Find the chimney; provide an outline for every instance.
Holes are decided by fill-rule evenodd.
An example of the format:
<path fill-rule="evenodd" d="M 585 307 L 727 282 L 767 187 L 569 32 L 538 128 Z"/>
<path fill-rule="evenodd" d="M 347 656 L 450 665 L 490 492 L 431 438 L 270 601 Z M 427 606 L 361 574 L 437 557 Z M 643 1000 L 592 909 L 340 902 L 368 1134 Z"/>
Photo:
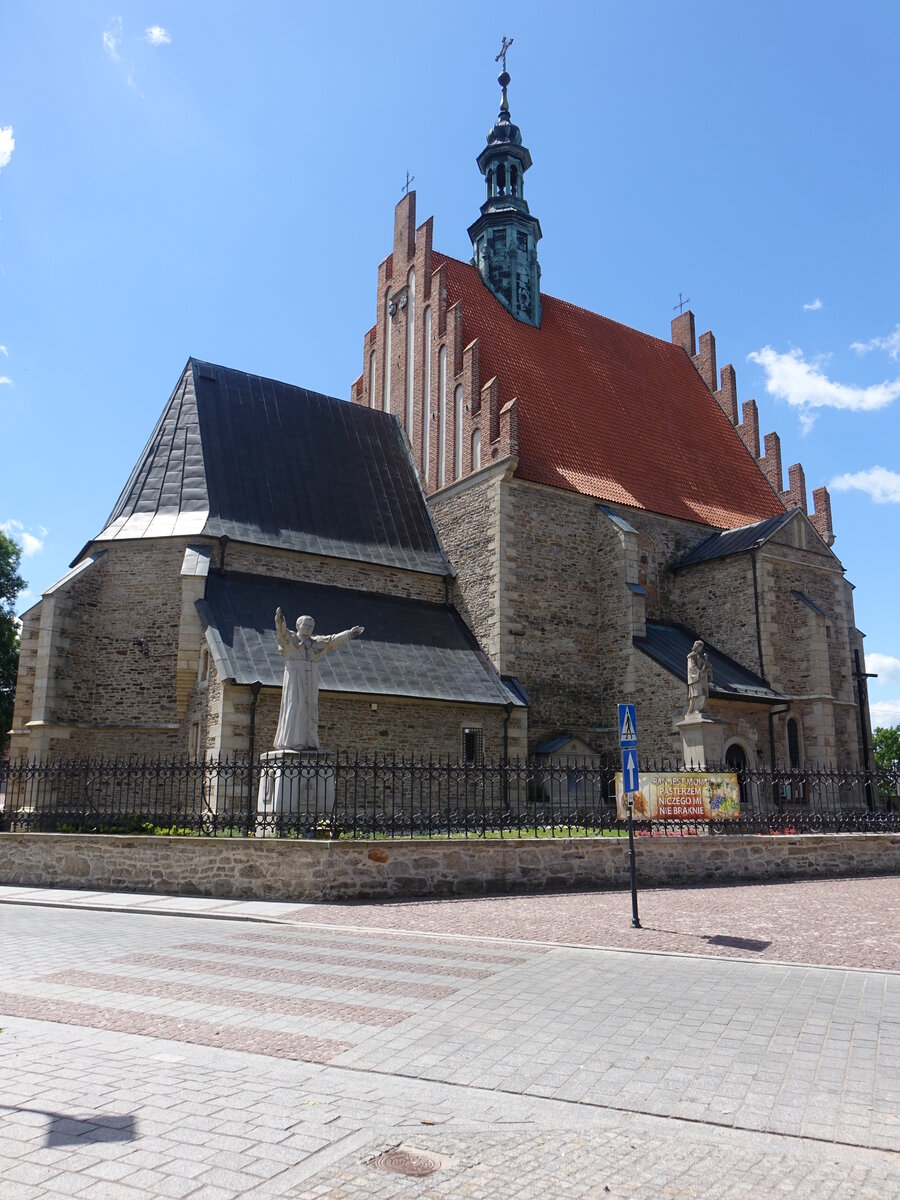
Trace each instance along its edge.
<path fill-rule="evenodd" d="M 742 403 L 742 422 L 737 426 L 737 430 L 749 452 L 758 460 L 760 455 L 759 426 L 758 409 L 755 399 L 751 399 Z"/>
<path fill-rule="evenodd" d="M 773 432 L 766 435 L 764 440 L 765 450 L 764 456 L 758 459 L 758 464 L 765 475 L 776 494 L 781 495 L 783 482 L 781 455 L 780 438 L 777 433 Z"/>
<path fill-rule="evenodd" d="M 415 234 L 416 192 L 411 190 L 395 207 L 393 256 L 393 264 L 401 280 L 405 279 L 406 271 L 405 267 L 415 255 Z"/>
<path fill-rule="evenodd" d="M 789 467 L 788 475 L 789 483 L 788 490 L 782 493 L 781 498 L 788 508 L 798 507 L 807 514 L 807 501 L 805 475 L 802 465 L 798 463 Z"/>
<path fill-rule="evenodd" d="M 823 486 L 813 490 L 813 499 L 814 511 L 810 518 L 812 524 L 827 545 L 831 546 L 835 539 L 833 531 L 830 498 L 827 488 Z"/>
<path fill-rule="evenodd" d="M 738 422 L 736 378 L 733 366 L 729 364 L 721 369 L 721 388 L 714 393 L 716 399 L 733 426 L 737 426 Z"/>
<path fill-rule="evenodd" d="M 715 394 L 716 388 L 716 360 L 715 339 L 712 332 L 708 331 L 700 336 L 699 343 L 699 354 L 693 357 L 694 364 L 710 392 Z"/>
<path fill-rule="evenodd" d="M 688 310 L 671 320 L 671 339 L 672 343 L 680 346 L 693 358 L 696 352 L 695 331 L 695 323 L 694 314 Z"/>

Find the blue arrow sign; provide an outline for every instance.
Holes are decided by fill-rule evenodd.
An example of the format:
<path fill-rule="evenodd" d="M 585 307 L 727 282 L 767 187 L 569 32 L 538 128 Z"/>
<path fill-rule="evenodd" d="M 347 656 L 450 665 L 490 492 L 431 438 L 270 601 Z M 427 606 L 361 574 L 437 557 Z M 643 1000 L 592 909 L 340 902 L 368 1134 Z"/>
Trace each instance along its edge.
<path fill-rule="evenodd" d="M 634 704 L 618 704 L 618 713 L 619 741 L 621 749 L 637 748 L 636 714 Z"/>
<path fill-rule="evenodd" d="M 632 793 L 639 790 L 639 777 L 637 753 L 634 749 L 627 748 L 622 750 L 623 790 L 625 794 Z"/>

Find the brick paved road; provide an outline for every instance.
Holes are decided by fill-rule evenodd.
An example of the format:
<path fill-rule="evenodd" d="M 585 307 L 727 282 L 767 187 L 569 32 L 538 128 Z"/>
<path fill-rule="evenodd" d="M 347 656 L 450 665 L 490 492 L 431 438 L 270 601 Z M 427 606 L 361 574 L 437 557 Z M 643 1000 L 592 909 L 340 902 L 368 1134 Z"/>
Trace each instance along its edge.
<path fill-rule="evenodd" d="M 390 903 L 310 905 L 284 915 L 293 922 L 328 923 L 414 931 L 457 932 L 474 936 L 534 939 L 551 942 L 824 965 L 900 970 L 900 881 L 893 877 L 640 890 L 641 931 L 630 926 L 630 896 L 620 891 L 409 901 Z"/>
<path fill-rule="evenodd" d="M 739 1196 L 789 1189 L 803 1195 L 896 1196 L 900 1191 L 900 974 L 577 949 L 459 937 L 452 903 L 441 936 L 307 924 L 281 925 L 0 905 L 0 1025 L 0 1197 L 11 1200 L 177 1197 L 440 1197 Z M 370 1162 L 397 1143 L 432 1156 L 435 1173 L 416 1181 Z"/>

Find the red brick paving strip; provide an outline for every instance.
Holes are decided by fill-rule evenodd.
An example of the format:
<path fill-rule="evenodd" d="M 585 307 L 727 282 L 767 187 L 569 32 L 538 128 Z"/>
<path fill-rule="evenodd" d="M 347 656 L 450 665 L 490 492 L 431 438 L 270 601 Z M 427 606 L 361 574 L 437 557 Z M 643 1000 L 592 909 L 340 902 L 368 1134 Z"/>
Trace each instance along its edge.
<path fill-rule="evenodd" d="M 553 944 L 568 943 L 878 970 L 900 970 L 900 877 L 879 877 L 639 890 L 641 929 L 632 929 L 629 892 L 607 891 L 354 904 L 317 904 L 291 915 L 291 923 L 444 933 L 450 928 L 460 935 L 535 940 Z M 770 943 L 761 949 L 708 941 L 713 937 Z M 638 876 L 640 880 L 640 851 L 638 847 Z"/>
<path fill-rule="evenodd" d="M 209 1023 L 191 1019 L 120 1010 L 88 1004 L 44 999 L 40 997 L 0 992 L 0 1013 L 10 1016 L 139 1035 L 191 1044 L 212 1046 L 275 1057 L 323 1063 L 354 1047 L 352 1043 L 240 1026 L 217 1027 Z"/>
<path fill-rule="evenodd" d="M 359 991 L 412 998 L 442 999 L 454 994 L 458 989 L 448 986 L 330 974 L 286 968 L 265 967 L 255 965 L 137 953 L 114 960 L 120 964 L 147 966 L 159 969 L 188 972 L 192 974 L 212 975 L 290 983 L 346 991 Z"/>
<path fill-rule="evenodd" d="M 490 969 L 481 969 L 469 967 L 458 967 L 453 964 L 439 965 L 399 962 L 386 956 L 381 958 L 370 958 L 331 954 L 317 954 L 311 950 L 294 952 L 280 947 L 269 949 L 263 947 L 230 945 L 214 943 L 190 942 L 178 944 L 177 949 L 189 951 L 284 960 L 296 962 L 374 970 L 382 973 L 389 972 L 438 975 L 451 975 L 458 978 L 476 980 L 490 978 L 495 972 Z"/>
<path fill-rule="evenodd" d="M 460 948 L 460 942 L 422 943 L 387 934 L 378 936 L 379 945 L 390 945 L 390 954 L 405 953 L 410 956 L 442 959 L 448 963 L 457 961 L 518 966 L 528 963 L 528 957 L 503 954 L 472 953 Z M 358 949 L 349 937 L 366 938 L 368 945 L 364 948 L 371 948 L 371 939 L 361 931 L 346 934 L 343 939 L 331 939 L 314 933 L 305 935 L 297 929 L 269 932 L 241 932 L 234 935 L 235 940 L 280 944 L 317 946 L 327 949 Z M 546 953 L 542 947 L 537 953 Z"/>
<path fill-rule="evenodd" d="M 396 1010 L 350 1005 L 327 1001 L 301 999 L 227 988 L 213 993 L 208 987 L 181 982 L 173 982 L 73 970 L 57 972 L 39 977 L 41 981 L 97 991 L 140 995 L 251 1010 L 276 1015 L 282 1014 L 326 1019 L 379 1027 L 391 1027 L 413 1014 Z"/>

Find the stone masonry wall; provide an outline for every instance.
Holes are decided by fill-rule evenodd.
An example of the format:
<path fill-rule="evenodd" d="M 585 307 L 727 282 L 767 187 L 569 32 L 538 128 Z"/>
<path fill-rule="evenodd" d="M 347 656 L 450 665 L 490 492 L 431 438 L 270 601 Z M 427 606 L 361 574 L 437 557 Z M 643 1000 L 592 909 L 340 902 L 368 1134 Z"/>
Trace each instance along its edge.
<path fill-rule="evenodd" d="M 529 743 L 533 746 L 551 733 L 566 731 L 600 750 L 610 738 L 601 731 L 615 729 L 621 681 L 631 655 L 632 619 L 623 546 L 616 528 L 589 497 L 515 480 L 504 485 L 506 506 L 504 537 L 513 552 L 501 593 L 507 631 L 502 659 L 503 670 L 519 677 L 532 698 L 529 714 Z"/>
<path fill-rule="evenodd" d="M 233 542 L 227 546 L 225 557 L 226 570 L 381 593 L 443 604 L 445 598 L 443 578 L 439 576 L 368 564 Z"/>
<path fill-rule="evenodd" d="M 450 489 L 429 500 L 430 511 L 446 551 L 458 573 L 453 586 L 453 600 L 459 612 L 496 668 L 500 668 L 499 578 L 500 556 L 500 496 L 502 476 L 493 471 L 459 489 Z"/>
<path fill-rule="evenodd" d="M 0 834 L 0 885 L 85 888 L 276 900 L 320 901 L 577 888 L 626 888 L 628 884 L 628 844 L 625 838 L 470 840 L 320 841 L 228 838 L 220 839 L 50 834 Z M 848 834 L 787 837 L 744 836 L 642 839 L 637 849 L 637 873 L 642 886 L 776 879 L 863 876 L 900 873 L 900 834 Z"/>
<path fill-rule="evenodd" d="M 485 757 L 502 755 L 504 710 L 498 707 L 412 700 L 375 696 L 367 698 L 345 697 L 335 693 L 321 692 L 319 704 L 319 739 L 322 750 L 367 754 L 375 753 L 420 758 L 457 757 L 462 755 L 462 728 L 467 727 L 482 728 Z M 221 753 L 245 754 L 248 748 L 250 689 L 226 684 Z M 280 703 L 280 694 L 271 688 L 260 692 L 256 713 L 256 754 L 270 750 L 274 738 Z"/>

